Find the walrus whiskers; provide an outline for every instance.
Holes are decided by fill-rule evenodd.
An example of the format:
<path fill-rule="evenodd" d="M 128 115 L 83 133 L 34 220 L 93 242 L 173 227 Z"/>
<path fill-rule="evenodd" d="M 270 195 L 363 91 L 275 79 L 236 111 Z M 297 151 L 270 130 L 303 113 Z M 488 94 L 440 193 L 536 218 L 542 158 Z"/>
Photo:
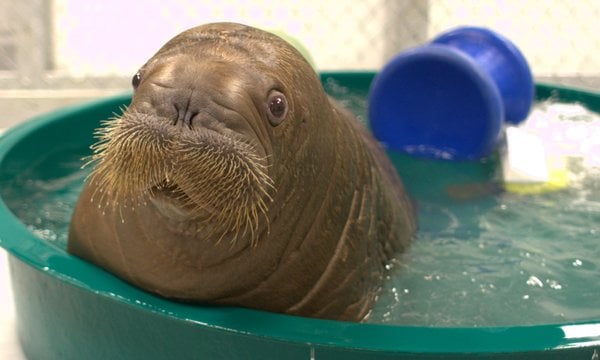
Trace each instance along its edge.
<path fill-rule="evenodd" d="M 152 186 L 160 183 L 169 172 L 170 164 L 164 156 L 170 146 L 169 141 L 162 133 L 152 126 L 146 115 L 133 112 L 127 112 L 121 117 L 107 122 L 103 128 L 97 132 L 98 142 L 92 146 L 93 154 L 92 161 L 97 162 L 96 167 L 90 176 L 90 180 L 98 183 L 97 191 L 101 193 L 100 206 L 134 205 L 150 190 Z M 111 201 L 106 203 L 102 197 L 106 194 L 110 194 Z M 132 117 L 136 117 L 137 122 L 127 121 Z"/>
<path fill-rule="evenodd" d="M 251 245 L 256 246 L 258 226 L 262 218 L 266 219 L 267 202 L 272 201 L 273 184 L 267 172 L 266 160 L 258 157 L 251 145 L 234 137 L 225 137 L 212 131 L 196 130 L 189 136 L 175 136 L 172 130 L 149 125 L 144 119 L 148 115 L 128 111 L 121 117 L 105 123 L 104 128 L 98 131 L 98 141 L 92 148 L 94 152 L 93 159 L 98 164 L 90 176 L 98 184 L 96 191 L 100 194 L 99 205 L 104 206 L 133 206 L 154 191 L 173 185 L 181 190 L 180 200 L 191 213 L 208 214 L 206 221 L 221 225 L 211 228 L 210 236 L 218 236 L 217 244 L 227 235 L 233 243 L 239 238 L 249 235 Z M 113 200 L 109 203 L 103 199 L 108 195 Z M 136 121 L 132 123 L 129 119 L 134 117 Z"/>
<path fill-rule="evenodd" d="M 267 172 L 266 160 L 257 156 L 251 145 L 234 138 L 222 139 L 222 136 L 210 132 L 201 136 L 190 139 L 191 143 L 181 141 L 175 150 L 179 155 L 175 163 L 176 168 L 184 171 L 172 173 L 173 180 L 189 199 L 187 206 L 210 213 L 208 218 L 211 223 L 222 224 L 222 231 L 217 242 L 221 241 L 225 235 L 230 234 L 232 242 L 249 234 L 251 244 L 255 247 L 260 219 L 264 219 L 268 226 L 267 203 L 273 200 L 270 192 L 274 191 L 273 183 Z M 205 174 L 201 177 L 194 176 L 195 174 Z"/>

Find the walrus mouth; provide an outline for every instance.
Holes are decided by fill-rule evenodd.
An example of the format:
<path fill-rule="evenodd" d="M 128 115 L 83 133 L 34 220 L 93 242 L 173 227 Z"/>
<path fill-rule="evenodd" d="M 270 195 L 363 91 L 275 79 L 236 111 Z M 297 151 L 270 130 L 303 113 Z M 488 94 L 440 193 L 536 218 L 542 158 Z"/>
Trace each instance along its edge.
<path fill-rule="evenodd" d="M 233 240 L 246 236 L 254 243 L 261 224 L 267 220 L 268 204 L 271 200 L 274 187 L 268 172 L 267 160 L 260 156 L 252 144 L 239 138 L 210 131 L 177 131 L 152 117 L 139 114 L 130 114 L 126 112 L 122 118 L 110 120 L 98 132 L 99 142 L 93 146 L 96 166 L 91 175 L 91 181 L 96 181 L 102 206 L 129 206 L 133 208 L 149 202 L 154 204 L 163 202 L 162 211 L 176 210 L 174 215 L 192 221 L 201 220 L 212 223 L 207 227 L 214 230 L 209 236 L 220 240 L 225 237 Z"/>
<path fill-rule="evenodd" d="M 193 204 L 193 200 L 188 197 L 184 191 L 176 184 L 169 182 L 165 179 L 161 184 L 153 186 L 148 192 L 152 198 L 158 199 L 161 201 L 168 202 L 177 207 L 183 210 L 188 210 L 191 212 L 194 208 Z"/>
<path fill-rule="evenodd" d="M 176 184 L 165 181 L 162 183 L 155 186 L 148 190 L 149 199 L 163 216 L 167 219 L 176 224 L 184 222 L 189 222 L 194 218 L 199 219 L 197 204 L 194 204 L 192 199 Z"/>
<path fill-rule="evenodd" d="M 161 183 L 151 187 L 147 192 L 149 198 L 159 209 L 164 216 L 176 221 L 188 221 L 205 217 L 210 216 L 211 213 L 218 212 L 220 209 L 210 209 L 203 203 L 196 203 L 193 197 L 187 195 L 185 191 L 178 185 L 166 179 Z"/>

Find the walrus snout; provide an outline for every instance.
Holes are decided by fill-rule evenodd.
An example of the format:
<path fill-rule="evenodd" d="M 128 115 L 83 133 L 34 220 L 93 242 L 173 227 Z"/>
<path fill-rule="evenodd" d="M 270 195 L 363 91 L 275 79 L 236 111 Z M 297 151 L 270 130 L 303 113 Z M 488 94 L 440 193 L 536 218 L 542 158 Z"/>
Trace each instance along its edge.
<path fill-rule="evenodd" d="M 204 230 L 218 240 L 226 236 L 232 243 L 240 236 L 252 233 L 248 240 L 255 243 L 259 227 L 265 216 L 273 187 L 264 150 L 235 130 L 227 127 L 224 122 L 211 115 L 197 117 L 206 123 L 201 126 L 181 126 L 170 123 L 169 118 L 152 108 L 139 107 L 140 100 L 136 99 L 120 118 L 112 120 L 99 132 L 100 140 L 95 146 L 97 165 L 90 178 L 95 184 L 100 206 L 126 206 L 139 207 L 151 203 L 164 215 L 170 213 L 169 218 L 205 219 L 211 230 Z M 240 118 L 238 122 L 243 123 L 244 119 Z"/>
<path fill-rule="evenodd" d="M 235 66 L 207 60 L 202 61 L 185 56 L 172 57 L 167 64 L 151 64 L 144 67 L 134 77 L 134 95 L 129 110 L 133 113 L 143 114 L 155 118 L 158 125 L 164 126 L 164 132 L 170 132 L 174 129 L 182 133 L 192 134 L 204 132 L 214 132 L 250 144 L 260 157 L 266 157 L 268 143 L 264 138 L 264 130 L 252 125 L 258 123 L 257 118 L 259 111 L 256 107 L 255 94 L 247 92 L 255 81 L 247 76 L 240 76 Z"/>
<path fill-rule="evenodd" d="M 131 110 L 151 115 L 164 124 L 182 129 L 199 129 L 206 128 L 214 131 L 218 131 L 225 127 L 228 120 L 225 114 L 225 109 L 221 106 L 212 98 L 210 94 L 205 94 L 204 90 L 189 88 L 162 88 L 158 85 L 150 84 L 148 89 L 136 93 L 134 100 L 130 108 Z"/>

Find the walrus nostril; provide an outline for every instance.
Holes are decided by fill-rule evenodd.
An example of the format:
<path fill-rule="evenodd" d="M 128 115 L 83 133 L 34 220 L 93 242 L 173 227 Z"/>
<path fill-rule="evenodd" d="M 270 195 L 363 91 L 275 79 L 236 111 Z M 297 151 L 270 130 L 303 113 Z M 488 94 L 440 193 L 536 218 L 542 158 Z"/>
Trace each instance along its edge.
<path fill-rule="evenodd" d="M 199 111 L 194 111 L 189 109 L 189 105 L 182 108 L 179 107 L 178 104 L 174 104 L 175 111 L 178 116 L 172 121 L 172 125 L 175 126 L 179 124 L 182 126 L 186 126 L 191 129 L 193 128 L 193 123 L 195 119 L 199 113 Z"/>
<path fill-rule="evenodd" d="M 195 119 L 199 113 L 198 111 L 194 111 L 192 112 L 188 111 L 187 115 L 189 116 L 189 120 L 187 120 L 188 127 L 191 129 L 193 128 L 193 124 Z"/>
<path fill-rule="evenodd" d="M 180 110 L 178 105 L 176 104 L 174 104 L 175 112 L 177 116 L 178 117 L 173 119 L 172 125 L 174 126 L 181 122 L 183 118 L 183 112 Z"/>

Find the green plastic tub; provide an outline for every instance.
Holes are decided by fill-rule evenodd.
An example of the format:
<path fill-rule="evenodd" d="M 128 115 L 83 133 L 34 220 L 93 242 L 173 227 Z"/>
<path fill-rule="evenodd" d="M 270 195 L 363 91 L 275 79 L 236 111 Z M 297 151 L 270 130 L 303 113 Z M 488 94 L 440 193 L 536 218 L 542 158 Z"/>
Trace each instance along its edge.
<path fill-rule="evenodd" d="M 19 338 L 25 354 L 31 359 L 396 359 L 523 359 L 597 359 L 600 354 L 600 318 L 580 322 L 547 325 L 481 328 L 473 327 L 453 328 L 385 325 L 318 320 L 230 307 L 193 306 L 169 301 L 151 295 L 131 286 L 99 268 L 66 253 L 64 249 L 35 235 L 6 204 L 4 191 L 0 187 L 0 245 L 10 253 L 9 262 L 14 292 Z M 88 147 L 94 142 L 93 133 L 100 121 L 111 117 L 130 101 L 130 94 L 68 108 L 36 118 L 10 130 L 0 139 L 0 184 L 10 183 L 23 175 L 32 164 L 40 163 L 37 178 L 52 178 L 64 172 L 62 159 L 51 154 L 70 154 L 76 159 L 89 153 Z M 537 85 L 537 98 L 553 97 L 568 102 L 582 102 L 595 111 L 600 111 L 600 95 L 566 88 Z M 333 78 L 336 85 L 367 93 L 374 73 L 327 73 L 321 75 L 325 84 Z"/>

